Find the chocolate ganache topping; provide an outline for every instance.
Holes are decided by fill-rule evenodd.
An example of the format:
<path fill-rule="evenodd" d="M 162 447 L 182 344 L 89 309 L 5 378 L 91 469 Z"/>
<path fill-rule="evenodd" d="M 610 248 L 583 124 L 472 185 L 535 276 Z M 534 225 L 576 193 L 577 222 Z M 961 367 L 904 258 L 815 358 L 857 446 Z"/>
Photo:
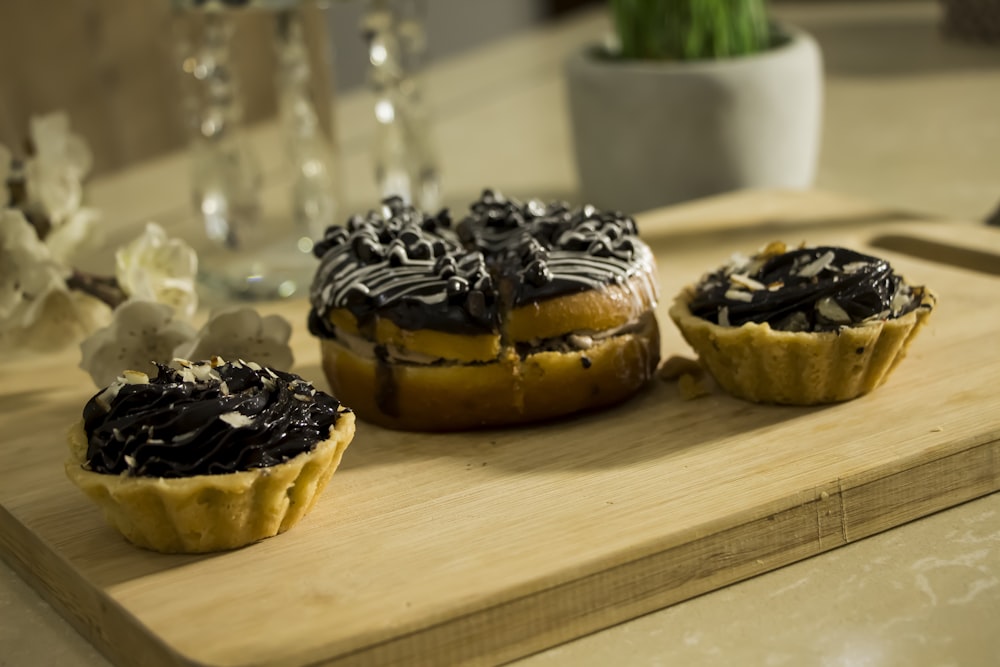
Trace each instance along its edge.
<path fill-rule="evenodd" d="M 783 243 L 773 243 L 754 257 L 735 256 L 727 265 L 703 277 L 689 306 L 692 314 L 723 326 L 739 326 L 748 322 L 767 323 L 774 329 L 788 331 L 832 331 L 874 320 L 898 318 L 921 305 L 920 288 L 909 287 L 885 260 L 839 247 L 805 247 L 787 251 Z"/>
<path fill-rule="evenodd" d="M 328 438 L 343 408 L 337 399 L 317 390 L 299 376 L 240 361 L 227 363 L 216 357 L 210 362 L 177 361 L 179 369 L 157 364 L 158 374 L 153 378 L 131 370 L 91 399 L 82 411 L 88 443 L 85 468 L 98 473 L 170 478 L 220 474 L 274 466 L 315 448 L 317 443 Z"/>
<path fill-rule="evenodd" d="M 465 245 L 481 250 L 502 282 L 511 285 L 511 306 L 516 307 L 532 301 L 546 299 L 614 284 L 623 284 L 635 275 L 644 275 L 649 281 L 643 288 L 653 291 L 652 276 L 653 256 L 647 245 L 638 239 L 638 229 L 633 219 L 616 211 L 603 211 L 589 205 L 573 208 L 563 202 L 545 203 L 536 199 L 523 203 L 487 189 L 472 206 L 470 214 L 458 224 L 458 233 Z"/>
<path fill-rule="evenodd" d="M 381 211 L 371 211 L 365 217 L 353 215 L 345 226 L 331 226 L 314 248 L 314 254 L 321 259 L 311 290 L 310 331 L 316 335 L 331 335 L 325 316 L 333 309 L 345 308 L 352 312 L 362 327 L 370 324 L 376 311 L 406 328 L 446 328 L 467 333 L 489 332 L 496 326 L 495 289 L 481 253 L 463 249 L 451 227 L 451 219 L 446 209 L 435 215 L 427 215 L 406 204 L 397 196 L 385 200 Z"/>
<path fill-rule="evenodd" d="M 311 291 L 310 332 L 320 336 L 336 335 L 326 320 L 330 310 L 345 308 L 353 313 L 363 328 L 376 312 L 407 329 L 441 329 L 462 333 L 496 332 L 501 309 L 612 284 L 622 284 L 638 274 L 645 277 L 644 289 L 655 291 L 651 274 L 653 258 L 648 246 L 639 239 L 635 223 L 630 217 L 585 206 L 573 209 L 564 203 L 522 202 L 486 189 L 460 223 L 454 226 L 447 210 L 428 216 L 394 197 L 384 200 L 382 210 L 351 218 L 345 226 L 331 226 L 313 250 L 321 260 Z"/>

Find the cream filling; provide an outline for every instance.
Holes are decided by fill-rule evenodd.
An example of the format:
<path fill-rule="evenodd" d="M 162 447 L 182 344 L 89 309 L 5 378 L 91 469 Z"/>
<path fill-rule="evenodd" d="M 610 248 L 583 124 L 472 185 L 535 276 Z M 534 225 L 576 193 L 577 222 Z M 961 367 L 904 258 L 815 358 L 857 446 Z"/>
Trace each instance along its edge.
<path fill-rule="evenodd" d="M 524 341 L 518 341 L 515 345 L 522 346 L 526 345 L 532 348 L 547 349 L 562 348 L 566 351 L 584 351 L 599 344 L 608 339 L 627 334 L 639 332 L 645 328 L 650 313 L 646 313 L 619 326 L 603 330 L 593 330 L 587 329 L 574 331 L 561 336 L 545 339 L 537 338 Z"/>
<path fill-rule="evenodd" d="M 544 351 L 558 350 L 565 351 L 584 351 L 593 347 L 608 339 L 641 331 L 647 326 L 648 319 L 653 314 L 647 313 L 617 327 L 600 331 L 587 329 L 574 331 L 559 337 L 544 339 L 539 338 L 515 343 L 519 347 L 527 346 L 533 350 Z M 418 365 L 431 365 L 443 362 L 461 365 L 470 363 L 416 352 L 390 344 L 384 344 L 385 358 L 388 362 Z M 336 342 L 356 356 L 370 360 L 376 359 L 376 343 L 360 335 L 348 333 L 339 328 L 335 328 Z M 489 363 L 499 361 L 499 357 L 492 361 L 475 363 Z"/>
<path fill-rule="evenodd" d="M 375 359 L 377 355 L 375 354 L 376 343 L 358 335 L 348 333 L 339 328 L 335 328 L 336 341 L 354 355 L 367 359 Z M 399 362 L 420 365 L 430 365 L 442 361 L 443 358 L 411 351 L 392 344 L 384 344 L 386 360 L 393 362 Z"/>

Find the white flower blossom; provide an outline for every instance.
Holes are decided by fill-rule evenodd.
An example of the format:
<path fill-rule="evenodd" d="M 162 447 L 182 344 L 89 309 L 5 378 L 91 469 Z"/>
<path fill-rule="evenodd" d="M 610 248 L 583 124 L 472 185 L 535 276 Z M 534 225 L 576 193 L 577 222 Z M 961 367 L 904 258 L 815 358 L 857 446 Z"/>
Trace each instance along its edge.
<path fill-rule="evenodd" d="M 0 348 L 6 352 L 20 354 L 25 352 L 46 353 L 60 350 L 70 344 L 78 342 L 99 328 L 108 324 L 111 316 L 111 308 L 102 301 L 82 292 L 63 288 L 49 292 L 39 305 L 37 318 L 27 326 L 0 331 Z"/>
<path fill-rule="evenodd" d="M 26 328 L 33 325 L 42 311 L 47 296 L 54 291 L 65 290 L 64 269 L 52 259 L 49 249 L 39 240 L 33 226 L 28 222 L 20 211 L 15 209 L 0 209 L 0 330 Z"/>
<path fill-rule="evenodd" d="M 60 226 L 81 206 L 83 192 L 82 182 L 92 164 L 91 152 L 82 138 L 70 131 L 68 115 L 64 111 L 32 118 L 30 122 L 30 134 L 35 153 L 24 163 L 29 200 L 40 207 L 55 228 Z"/>
<path fill-rule="evenodd" d="M 173 318 L 173 309 L 168 305 L 147 301 L 131 300 L 122 304 L 115 310 L 110 325 L 97 331 L 81 343 L 82 358 L 80 367 L 90 374 L 96 385 L 100 387 L 106 386 L 126 370 L 134 370 L 148 373 L 152 371 L 152 362 L 168 363 L 175 357 L 173 350 L 194 336 L 195 331 L 188 323 Z"/>
<path fill-rule="evenodd" d="M 292 329 L 288 321 L 279 315 L 260 316 L 254 309 L 246 307 L 236 307 L 215 312 L 194 339 L 176 347 L 174 357 L 196 360 L 217 356 L 227 359 L 242 359 L 280 370 L 289 370 L 294 362 L 292 351 L 288 343 Z"/>
<path fill-rule="evenodd" d="M 132 299 L 152 301 L 172 306 L 178 314 L 190 319 L 196 310 L 198 301 L 195 285 L 198 261 L 196 252 L 180 239 L 167 237 L 166 233 L 158 224 L 150 222 L 141 236 L 116 252 L 116 277 L 122 290 Z"/>
<path fill-rule="evenodd" d="M 96 209 L 84 207 L 75 211 L 59 226 L 51 229 L 44 242 L 49 249 L 53 259 L 62 264 L 69 265 L 72 256 L 82 250 L 85 244 L 88 249 L 98 244 L 94 234 L 95 227 L 94 223 L 100 219 L 100 213 Z"/>
<path fill-rule="evenodd" d="M 111 309 L 102 302 L 86 294 L 69 290 L 63 276 L 66 271 L 51 255 L 49 247 L 40 242 L 34 229 L 19 210 L 13 209 L 0 210 L 0 345 L 8 352 L 27 350 L 45 352 L 55 350 L 76 341 L 107 322 Z"/>

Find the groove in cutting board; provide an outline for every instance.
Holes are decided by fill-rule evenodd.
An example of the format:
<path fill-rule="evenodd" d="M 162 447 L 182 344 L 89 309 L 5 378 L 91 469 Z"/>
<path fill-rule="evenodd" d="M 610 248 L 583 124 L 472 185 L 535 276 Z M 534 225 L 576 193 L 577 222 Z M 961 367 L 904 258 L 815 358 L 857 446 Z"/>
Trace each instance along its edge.
<path fill-rule="evenodd" d="M 938 240 L 930 240 L 916 236 L 899 234 L 889 234 L 876 237 L 869 242 L 873 247 L 893 251 L 926 260 L 993 275 L 1000 275 L 1000 257 L 997 253 L 955 245 Z"/>

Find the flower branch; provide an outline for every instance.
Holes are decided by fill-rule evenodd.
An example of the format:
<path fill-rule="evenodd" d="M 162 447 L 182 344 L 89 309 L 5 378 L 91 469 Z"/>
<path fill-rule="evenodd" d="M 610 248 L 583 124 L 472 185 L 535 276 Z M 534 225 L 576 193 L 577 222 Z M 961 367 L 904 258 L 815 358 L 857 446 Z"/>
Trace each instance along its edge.
<path fill-rule="evenodd" d="M 102 387 L 126 370 L 149 371 L 153 362 L 168 363 L 177 356 L 201 360 L 216 356 L 254 361 L 287 371 L 294 362 L 289 344 L 291 325 L 278 315 L 262 317 L 252 308 L 227 309 L 214 313 L 199 331 L 191 323 L 199 305 L 196 284 L 199 257 L 183 240 L 171 237 L 157 223 L 148 222 L 140 235 L 115 252 L 114 276 L 97 275 L 72 267 L 70 257 L 92 236 L 99 214 L 83 205 L 82 181 L 90 166 L 90 153 L 81 138 L 71 133 L 64 113 L 32 119 L 30 148 L 24 158 L 15 158 L 10 150 L 0 144 L 0 220 L 0 345 L 9 354 L 22 350 L 50 351 L 81 339 L 81 367 Z"/>

